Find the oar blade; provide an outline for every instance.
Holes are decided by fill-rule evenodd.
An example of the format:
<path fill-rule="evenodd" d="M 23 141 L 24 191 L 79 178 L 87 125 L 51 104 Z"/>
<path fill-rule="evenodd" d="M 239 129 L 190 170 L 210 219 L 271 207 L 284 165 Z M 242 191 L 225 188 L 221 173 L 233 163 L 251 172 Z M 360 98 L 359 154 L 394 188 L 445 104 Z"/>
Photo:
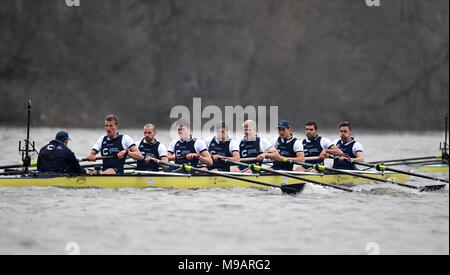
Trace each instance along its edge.
<path fill-rule="evenodd" d="M 431 185 L 423 186 L 419 187 L 420 192 L 428 192 L 437 191 L 442 189 L 446 187 L 446 184 L 443 184 L 439 185 Z"/>
<path fill-rule="evenodd" d="M 302 192 L 304 188 L 305 184 L 306 183 L 299 183 L 295 184 L 283 185 L 281 187 L 282 192 L 286 194 L 297 194 Z"/>

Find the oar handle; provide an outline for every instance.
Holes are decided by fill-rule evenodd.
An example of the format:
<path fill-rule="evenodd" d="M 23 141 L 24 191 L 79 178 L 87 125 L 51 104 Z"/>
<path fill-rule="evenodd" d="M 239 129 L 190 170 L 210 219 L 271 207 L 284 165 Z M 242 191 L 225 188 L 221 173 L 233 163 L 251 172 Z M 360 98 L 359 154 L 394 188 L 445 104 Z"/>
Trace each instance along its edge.
<path fill-rule="evenodd" d="M 178 158 L 174 155 L 170 155 L 172 156 L 168 156 L 169 161 L 173 161 L 179 159 L 188 159 L 185 156 L 180 158 Z M 194 154 L 192 155 L 194 155 L 193 158 L 201 159 L 200 158 L 201 155 L 198 153 L 190 153 L 188 155 Z"/>
<path fill-rule="evenodd" d="M 240 162 L 247 162 L 258 161 L 258 159 L 256 158 L 240 158 Z M 304 159 L 308 161 L 313 160 L 318 160 L 322 159 L 318 156 L 314 157 L 307 157 Z M 227 159 L 226 157 L 220 156 L 221 159 Z"/>
<path fill-rule="evenodd" d="M 248 162 L 257 161 L 259 160 L 255 157 L 256 158 L 241 158 L 240 161 L 243 162 Z M 222 160 L 223 158 L 223 160 L 227 158 L 221 157 Z"/>
<path fill-rule="evenodd" d="M 99 156 L 101 157 L 97 157 L 96 156 L 95 161 L 100 160 L 113 158 L 116 156 Z M 79 160 L 81 162 L 91 161 L 87 158 L 81 158 L 83 159 Z"/>
<path fill-rule="evenodd" d="M 305 157 L 305 161 L 316 160 L 320 160 L 321 159 L 320 156 L 316 156 L 314 157 Z"/>
<path fill-rule="evenodd" d="M 319 156 L 315 156 L 313 157 L 305 157 L 305 161 L 309 161 L 320 160 L 324 160 Z M 284 158 L 280 161 L 282 162 L 286 162 L 284 161 L 288 159 Z M 292 159 L 291 161 L 293 161 Z"/>

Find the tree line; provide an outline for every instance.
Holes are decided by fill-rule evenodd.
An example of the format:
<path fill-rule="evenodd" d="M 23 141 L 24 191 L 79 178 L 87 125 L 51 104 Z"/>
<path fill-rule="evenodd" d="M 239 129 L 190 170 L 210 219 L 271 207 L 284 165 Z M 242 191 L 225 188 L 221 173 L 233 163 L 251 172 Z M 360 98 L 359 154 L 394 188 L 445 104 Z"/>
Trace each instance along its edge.
<path fill-rule="evenodd" d="M 309 120 L 315 120 L 324 128 L 334 127 L 342 120 L 349 120 L 360 128 L 381 129 L 441 129 L 449 105 L 449 2 L 445 0 L 416 1 L 402 0 L 381 1 L 381 7 L 368 7 L 364 1 L 295 0 L 82 0 L 79 7 L 69 7 L 61 0 L 5 0 L 0 7 L 0 125 L 23 125 L 26 118 L 26 108 L 28 97 L 33 100 L 33 126 L 98 127 L 107 113 L 116 113 L 126 127 L 139 127 L 150 121 L 167 128 L 173 121 L 169 116 L 171 108 L 177 105 L 192 106 L 193 97 L 200 97 L 204 105 L 229 106 L 279 106 L 279 117 L 300 125 Z"/>

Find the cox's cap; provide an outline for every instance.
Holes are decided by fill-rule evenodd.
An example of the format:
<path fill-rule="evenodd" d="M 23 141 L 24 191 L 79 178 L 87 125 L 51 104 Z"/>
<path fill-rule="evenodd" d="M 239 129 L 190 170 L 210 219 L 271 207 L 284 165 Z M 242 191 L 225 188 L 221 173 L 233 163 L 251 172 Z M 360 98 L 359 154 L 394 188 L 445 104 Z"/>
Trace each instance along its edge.
<path fill-rule="evenodd" d="M 64 131 L 61 131 L 57 133 L 55 139 L 56 140 L 63 142 L 65 142 L 68 138 L 68 140 L 72 140 L 69 137 L 68 133 Z"/>
<path fill-rule="evenodd" d="M 286 120 L 281 120 L 280 122 L 279 120 L 278 127 L 278 128 L 282 128 L 285 129 L 290 128 L 290 123 Z"/>

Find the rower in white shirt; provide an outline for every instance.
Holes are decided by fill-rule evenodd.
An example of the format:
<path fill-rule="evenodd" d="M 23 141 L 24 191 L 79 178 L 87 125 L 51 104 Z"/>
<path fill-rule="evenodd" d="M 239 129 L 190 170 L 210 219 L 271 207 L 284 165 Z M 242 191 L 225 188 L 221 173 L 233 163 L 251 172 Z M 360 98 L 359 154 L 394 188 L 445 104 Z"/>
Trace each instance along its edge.
<path fill-rule="evenodd" d="M 352 137 L 352 126 L 350 122 L 345 121 L 340 123 L 339 127 L 340 129 L 340 136 L 341 138 L 335 141 L 336 146 L 344 153 L 340 156 L 334 159 L 333 168 L 338 169 L 352 170 L 356 170 L 355 164 L 350 161 L 364 162 L 364 155 L 362 145 L 358 142 Z"/>
<path fill-rule="evenodd" d="M 274 142 L 274 146 L 279 153 L 282 159 L 285 159 L 300 162 L 304 162 L 305 160 L 302 143 L 292 135 L 291 130 L 290 123 L 286 120 L 281 120 L 278 124 L 278 128 L 279 136 Z M 292 171 L 295 165 L 288 162 L 275 161 L 272 167 L 275 170 L 279 170 Z M 304 171 L 304 168 L 301 166 L 297 166 L 296 171 Z"/>
<path fill-rule="evenodd" d="M 148 123 L 143 127 L 144 133 L 144 137 L 141 141 L 138 147 L 142 154 L 144 160 L 137 161 L 137 165 L 136 170 L 149 171 L 159 171 L 159 165 L 151 160 L 157 159 L 166 162 L 168 161 L 167 150 L 164 144 L 155 139 L 157 132 L 154 124 Z M 162 166 L 163 169 L 167 169 L 169 167 Z"/>
<path fill-rule="evenodd" d="M 90 153 L 87 157 L 89 161 L 95 161 L 96 159 L 95 155 L 100 152 L 102 156 L 110 157 L 103 159 L 103 165 L 102 170 L 98 171 L 99 174 L 122 174 L 124 171 L 125 158 L 130 157 L 136 160 L 142 160 L 143 158 L 139 150 L 132 139 L 127 135 L 123 135 L 118 133 L 119 125 L 119 121 L 116 115 L 111 114 L 105 117 L 105 130 L 107 135 L 100 137 L 94 145 Z"/>
<path fill-rule="evenodd" d="M 171 142 L 167 149 L 168 153 L 168 159 L 171 161 L 175 161 L 176 164 L 187 164 L 194 167 L 198 166 L 199 161 L 208 166 L 213 166 L 213 161 L 206 145 L 203 140 L 192 137 L 190 123 L 184 119 L 179 119 L 176 123 L 178 134 L 180 138 L 179 140 L 175 140 Z M 169 171 L 175 170 L 173 168 L 169 168 Z"/>
<path fill-rule="evenodd" d="M 317 157 L 317 159 L 311 160 L 307 160 L 304 162 L 311 164 L 317 164 L 324 165 L 324 159 L 330 157 L 330 155 L 339 156 L 343 154 L 342 152 L 333 142 L 326 138 L 319 136 L 317 123 L 313 121 L 308 121 L 305 125 L 305 132 L 306 138 L 302 142 L 304 153 L 306 158 L 312 158 Z M 309 166 L 306 166 L 305 169 L 311 169 L 307 172 L 318 172 Z"/>
<path fill-rule="evenodd" d="M 257 130 L 256 123 L 252 120 L 248 120 L 243 123 L 244 133 L 244 137 L 241 141 L 239 146 L 241 162 L 245 159 L 253 159 L 245 162 L 249 164 L 255 164 L 262 165 L 263 159 L 270 159 L 280 161 L 281 158 L 278 152 L 274 147 L 267 139 L 261 138 L 257 136 Z M 245 167 L 233 167 L 231 170 L 234 172 L 243 172 L 252 173 L 252 171 Z"/>
<path fill-rule="evenodd" d="M 205 140 L 207 148 L 213 159 L 213 165 L 210 167 L 208 167 L 209 170 L 224 171 L 230 172 L 230 164 L 223 161 L 220 159 L 229 159 L 235 161 L 240 161 L 239 146 L 236 141 L 229 138 L 228 133 L 228 128 L 224 122 L 220 122 L 216 127 L 216 136 L 209 138 Z"/>

